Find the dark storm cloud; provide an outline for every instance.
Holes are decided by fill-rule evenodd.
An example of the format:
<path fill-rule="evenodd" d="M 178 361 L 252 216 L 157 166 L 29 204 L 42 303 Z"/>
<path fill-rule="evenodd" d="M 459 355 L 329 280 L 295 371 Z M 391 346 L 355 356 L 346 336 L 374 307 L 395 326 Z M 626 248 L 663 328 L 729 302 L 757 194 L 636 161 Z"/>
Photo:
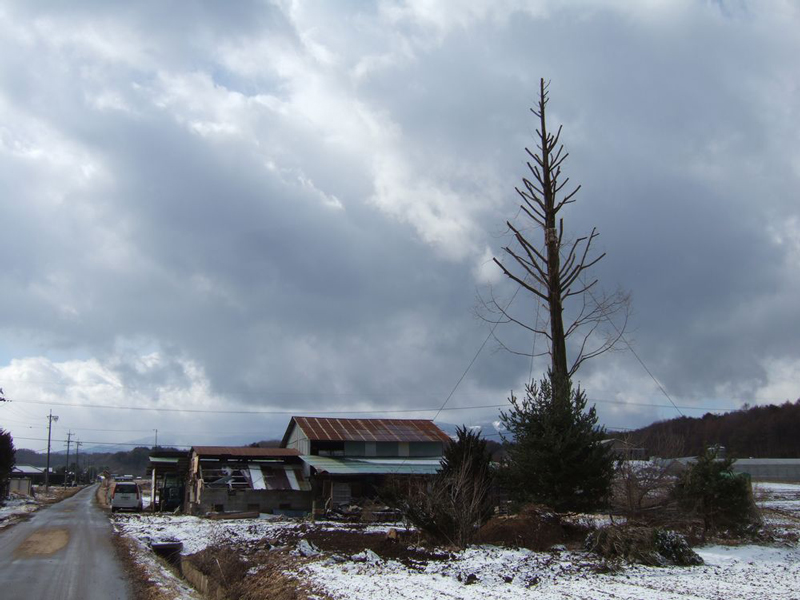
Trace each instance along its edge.
<path fill-rule="evenodd" d="M 104 3 L 6 6 L 0 52 L 0 178 L 4 232 L 0 328 L 72 378 L 87 370 L 115 378 L 121 391 L 113 400 L 125 405 L 127 394 L 174 406 L 194 397 L 202 405 L 290 406 L 295 409 L 429 407 L 445 399 L 486 336 L 488 327 L 473 315 L 476 293 L 491 277 L 485 263 L 504 244 L 503 223 L 517 212 L 515 194 L 535 127 L 529 112 L 540 75 L 552 80 L 551 117 L 565 126 L 569 176 L 584 187 L 566 222 L 573 236 L 598 227 L 606 257 L 597 270 L 604 285 L 633 291 L 635 348 L 682 403 L 721 398 L 728 404 L 792 388 L 786 376 L 800 359 L 791 337 L 797 323 L 797 190 L 798 178 L 795 14 L 790 7 L 749 5 L 735 9 L 665 3 L 630 9 L 626 3 L 556 5 L 524 10 L 477 3 L 448 18 L 436 6 L 383 4 L 371 8 L 249 3 L 192 5 L 179 11 L 155 2 L 112 10 Z M 491 342 L 452 400 L 455 405 L 499 403 L 529 376 L 530 361 L 492 350 Z M 588 362 L 581 379 L 596 398 L 657 400 L 656 388 L 627 353 Z M 658 415 L 645 407 L 608 405 L 600 413 L 615 425 L 643 422 Z M 45 368 L 30 353 L 2 347 L 15 376 Z M 501 334 L 527 348 L 532 340 L 510 330 Z M 461 414 L 449 420 L 491 418 L 490 412 Z M 103 400 L 83 387 L 75 401 Z M 787 363 L 782 376 L 769 366 L 776 358 Z"/>

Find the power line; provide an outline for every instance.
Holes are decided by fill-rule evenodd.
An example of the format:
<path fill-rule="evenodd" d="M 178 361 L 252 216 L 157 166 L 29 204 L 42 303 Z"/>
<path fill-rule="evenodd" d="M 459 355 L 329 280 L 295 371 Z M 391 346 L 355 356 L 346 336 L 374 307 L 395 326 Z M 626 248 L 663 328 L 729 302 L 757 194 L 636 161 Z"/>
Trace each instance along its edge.
<path fill-rule="evenodd" d="M 632 346 L 623 333 L 613 321 L 597 300 L 591 290 L 588 287 L 586 290 L 603 314 L 606 319 L 612 326 L 618 334 L 620 338 L 624 341 L 628 349 L 634 356 L 639 363 L 646 372 L 675 409 L 681 416 L 685 416 L 681 410 L 676 404 L 663 386 L 653 374 Z"/>
<path fill-rule="evenodd" d="M 17 400 L 21 402 L 46 405 L 64 406 L 78 408 L 89 408 L 119 410 L 150 411 L 161 412 L 215 414 L 269 415 L 293 415 L 303 411 L 294 410 L 290 411 L 282 410 L 236 410 L 184 408 L 150 407 L 115 405 L 88 403 L 52 402 L 29 400 Z M 433 412 L 440 410 L 467 410 L 485 408 L 492 408 L 505 405 L 481 405 L 477 406 L 441 408 L 393 409 L 347 410 L 317 410 L 313 412 L 324 414 L 373 414 L 396 413 Z"/>
<path fill-rule="evenodd" d="M 183 412 L 204 414 L 241 415 L 296 415 L 305 411 L 299 410 L 286 411 L 282 410 L 238 410 L 167 408 L 163 407 L 139 407 L 81 403 L 49 402 L 26 400 L 18 400 L 18 402 L 64 406 L 78 408 L 93 408 L 115 410 L 124 410 L 166 412 L 179 413 Z M 313 410 L 318 414 L 384 414 L 434 412 L 488 409 L 506 407 L 508 403 L 465 406 L 413 408 L 403 409 L 343 410 Z M 677 406 L 673 404 L 657 404 L 646 402 L 589 398 L 591 402 L 622 405 L 641 406 L 656 408 L 677 408 L 687 410 L 725 411 L 738 410 L 738 406 Z M 458 385 L 464 378 L 469 370 L 467 368 L 446 400 L 451 398 Z M 119 431 L 149 431 L 152 429 L 143 429 L 129 430 Z M 100 431 L 116 431 L 99 428 Z M 477 355 L 470 364 L 474 364 Z M 487 338 L 482 347 L 488 342 Z"/>

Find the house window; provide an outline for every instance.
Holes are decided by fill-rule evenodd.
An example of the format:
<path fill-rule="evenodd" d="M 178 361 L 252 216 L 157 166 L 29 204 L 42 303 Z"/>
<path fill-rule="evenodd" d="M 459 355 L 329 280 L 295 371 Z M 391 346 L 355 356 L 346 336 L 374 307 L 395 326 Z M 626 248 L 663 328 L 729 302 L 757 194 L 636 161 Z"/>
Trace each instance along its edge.
<path fill-rule="evenodd" d="M 311 455 L 328 456 L 344 456 L 345 452 L 345 446 L 344 442 L 318 441 L 311 446 Z"/>
<path fill-rule="evenodd" d="M 398 442 L 376 442 L 376 455 L 382 457 L 397 457 L 399 454 L 398 446 Z"/>

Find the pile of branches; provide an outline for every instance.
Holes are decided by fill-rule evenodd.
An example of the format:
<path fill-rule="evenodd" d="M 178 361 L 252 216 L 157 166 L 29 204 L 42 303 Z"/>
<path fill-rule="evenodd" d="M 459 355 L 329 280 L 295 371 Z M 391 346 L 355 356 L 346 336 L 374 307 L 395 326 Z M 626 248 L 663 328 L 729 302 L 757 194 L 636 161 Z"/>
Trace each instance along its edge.
<path fill-rule="evenodd" d="M 690 566 L 703 564 L 703 560 L 690 546 L 682 535 L 674 531 L 635 525 L 626 525 L 622 526 L 610 526 L 599 529 L 591 533 L 586 539 L 586 549 L 597 554 L 603 558 L 613 561 L 623 560 L 628 562 L 660 567 L 669 565 Z"/>

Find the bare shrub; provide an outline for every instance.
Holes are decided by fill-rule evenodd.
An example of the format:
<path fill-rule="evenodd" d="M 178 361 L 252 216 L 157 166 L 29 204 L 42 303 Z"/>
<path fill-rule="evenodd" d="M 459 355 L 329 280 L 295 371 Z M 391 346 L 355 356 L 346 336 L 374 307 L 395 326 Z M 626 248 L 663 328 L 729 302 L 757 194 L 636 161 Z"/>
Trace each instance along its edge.
<path fill-rule="evenodd" d="M 652 517 L 654 512 L 660 512 L 674 501 L 670 495 L 677 479 L 674 468 L 674 461 L 661 458 L 655 458 L 648 460 L 636 460 L 634 456 L 634 440 L 626 437 L 623 441 L 624 449 L 621 453 L 612 482 L 611 507 L 629 517 L 637 518 Z M 660 435 L 657 441 L 659 456 L 678 456 L 683 447 L 683 439 L 678 436 L 665 435 Z"/>
<path fill-rule="evenodd" d="M 471 542 L 480 526 L 491 516 L 491 476 L 489 468 L 489 455 L 486 449 L 486 442 L 476 433 L 465 428 L 459 428 L 456 440 L 447 448 L 442 463 L 442 471 L 431 479 L 396 480 L 384 489 L 382 496 L 386 503 L 400 509 L 407 520 L 434 541 L 463 548 Z"/>
<path fill-rule="evenodd" d="M 612 508 L 630 517 L 645 517 L 648 512 L 662 508 L 671 502 L 670 491 L 675 484 L 676 478 L 667 461 L 652 461 L 624 460 L 619 462 L 612 481 L 611 504 Z"/>

